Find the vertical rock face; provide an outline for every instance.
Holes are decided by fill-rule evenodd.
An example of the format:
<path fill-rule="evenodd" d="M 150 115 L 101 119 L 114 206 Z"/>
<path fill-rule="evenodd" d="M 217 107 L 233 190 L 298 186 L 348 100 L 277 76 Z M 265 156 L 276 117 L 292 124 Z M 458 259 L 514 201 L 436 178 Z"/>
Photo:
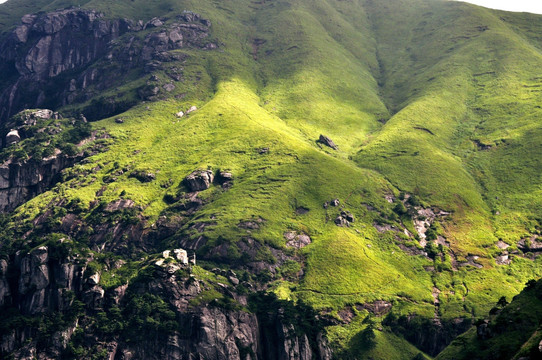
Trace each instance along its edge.
<path fill-rule="evenodd" d="M 11 294 L 7 280 L 7 277 L 6 277 L 8 269 L 8 264 L 6 260 L 0 259 L 0 308 L 5 305 L 9 304 L 10 300 Z"/>
<path fill-rule="evenodd" d="M 50 251 L 47 246 L 42 246 L 26 254 L 17 253 L 12 265 L 19 274 L 16 287 L 10 290 L 8 282 L 4 283 L 8 291 L 4 294 L 4 304 L 10 303 L 13 298 L 22 314 L 33 315 L 51 311 L 63 311 L 69 308 L 70 299 L 65 298 L 65 291 L 80 292 L 83 284 L 84 266 L 74 264 L 71 258 L 61 260 L 50 258 Z M 4 261 L 7 268 L 8 263 Z M 2 291 L 0 286 L 0 294 Z"/>
<path fill-rule="evenodd" d="M 54 183 L 56 175 L 62 170 L 75 164 L 79 157 L 71 157 L 62 155 L 58 155 L 45 159 L 38 163 L 34 162 L 26 162 L 20 163 L 6 162 L 0 166 L 0 212 L 6 212 L 11 211 L 21 204 L 42 192 Z"/>
<path fill-rule="evenodd" d="M 0 71 L 5 74 L 10 74 L 14 80 L 11 86 L 6 88 L 0 98 L 0 120 L 3 120 L 25 107 L 34 107 L 44 100 L 45 96 L 42 89 L 44 81 L 69 70 L 80 69 L 106 54 L 110 42 L 134 27 L 128 20 L 106 20 L 102 14 L 91 10 L 69 9 L 40 15 L 26 15 L 22 18 L 21 23 L 0 46 Z"/>
<path fill-rule="evenodd" d="M 0 42 L 0 73 L 7 75 L 0 79 L 0 123 L 24 108 L 52 107 L 70 104 L 77 101 L 87 101 L 95 95 L 92 91 L 86 92 L 92 84 L 101 90 L 115 85 L 124 72 L 137 67 L 151 71 L 160 67 L 161 62 L 178 60 L 178 56 L 166 52 L 186 47 L 215 49 L 218 45 L 202 41 L 208 36 L 210 22 L 194 13 L 178 15 L 175 22 L 166 25 L 159 19 L 154 19 L 145 24 L 126 19 L 106 19 L 103 14 L 95 11 L 71 8 L 38 15 L 25 15 L 21 20 L 21 24 Z M 112 114 L 100 112 L 107 110 L 116 114 L 125 110 L 128 104 L 107 104 L 103 103 L 98 114 L 90 116 L 92 121 Z M 119 37 L 129 33 L 141 31 L 147 29 L 153 29 L 143 38 L 127 35 L 126 41 L 118 42 Z M 114 68 L 108 73 L 101 70 L 105 68 Z"/>
<path fill-rule="evenodd" d="M 120 330 L 112 340 L 99 333 L 92 333 L 93 327 L 87 328 L 76 319 L 49 336 L 47 341 L 36 341 L 39 335 L 35 328 L 27 327 L 0 333 L 0 357 L 10 354 L 18 358 L 38 355 L 42 358 L 59 358 L 79 326 L 85 329 L 85 334 L 103 345 L 110 359 L 171 359 L 270 360 L 311 360 L 316 359 L 331 360 L 331 353 L 320 332 L 317 336 L 304 334 L 282 315 L 270 313 L 262 318 L 257 314 L 245 310 L 206 305 L 196 306 L 190 304 L 207 288 L 205 282 L 189 277 L 182 278 L 171 270 L 172 264 L 155 265 L 155 275 L 148 281 L 122 285 L 112 289 L 104 289 L 100 284 L 100 276 L 96 273 L 88 275 L 87 262 L 92 259 L 76 259 L 68 255 L 66 259 L 58 259 L 58 249 L 41 245 L 28 253 L 19 252 L 12 261 L 0 260 L 0 312 L 12 303 L 24 315 L 38 319 L 41 314 L 52 313 L 70 313 L 75 298 L 79 299 L 91 315 L 101 311 L 112 304 L 131 316 L 139 316 L 130 309 L 130 297 L 152 294 L 161 298 L 175 314 L 176 328 L 166 333 L 158 332 L 146 332 L 136 341 L 128 339 Z M 12 273 L 18 274 L 10 285 L 5 276 L 10 266 Z M 232 296 L 236 296 L 231 290 L 224 287 L 224 291 Z"/>

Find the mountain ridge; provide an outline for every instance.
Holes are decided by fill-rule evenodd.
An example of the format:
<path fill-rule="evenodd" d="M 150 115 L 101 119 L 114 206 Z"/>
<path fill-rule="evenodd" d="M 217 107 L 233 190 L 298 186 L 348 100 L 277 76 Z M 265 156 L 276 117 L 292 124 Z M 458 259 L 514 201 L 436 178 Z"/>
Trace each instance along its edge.
<path fill-rule="evenodd" d="M 64 169 L 46 191 L 5 215 L 0 244 L 9 278 L 1 286 L 2 302 L 21 326 L 17 333 L 3 332 L 3 354 L 14 353 L 36 328 L 48 333 L 47 316 L 67 316 L 48 295 L 61 290 L 55 269 L 79 258 L 81 288 L 66 287 L 81 304 L 76 315 L 84 325 L 62 323 L 73 332 L 62 345 L 29 341 L 33 353 L 88 357 L 97 349 L 109 356 L 129 356 L 135 323 L 161 333 L 206 343 L 199 330 L 183 333 L 187 314 L 220 333 L 199 315 L 210 309 L 227 317 L 249 316 L 252 329 L 269 321 L 285 350 L 279 358 L 332 356 L 315 343 L 328 344 L 339 358 L 412 358 L 423 350 L 433 356 L 475 320 L 484 316 L 500 297 L 516 295 L 527 280 L 540 276 L 538 256 L 540 224 L 536 209 L 540 208 L 537 135 L 537 69 L 541 59 L 534 44 L 542 17 L 501 12 L 456 2 L 391 0 L 386 2 L 363 1 L 155 2 L 149 4 L 91 1 L 72 11 L 103 11 L 107 22 L 126 16 L 134 24 L 146 16 L 141 29 L 121 35 L 83 69 L 120 77 L 122 83 L 98 81 L 86 89 L 79 86 L 80 69 L 47 80 L 83 95 L 54 110 L 64 115 L 58 133 L 53 120 L 17 125 L 22 140 L 3 151 L 11 163 L 41 163 L 44 152 L 83 154 L 88 144 L 98 147 L 75 166 Z M 155 35 L 170 34 L 175 25 L 195 25 L 201 19 L 211 20 L 202 46 L 188 44 L 170 48 L 152 45 L 148 60 L 127 64 L 121 56 L 129 39 L 134 38 L 133 54 L 144 54 Z M 255 334 L 247 344 L 238 327 L 218 356 L 266 358 Z M 381 302 L 387 303 L 406 331 L 432 330 L 435 347 L 421 337 L 409 344 L 387 315 L 373 310 Z M 35 291 L 18 290 L 33 272 L 20 259 L 36 257 L 38 248 L 48 260 L 25 260 L 49 276 Z M 176 248 L 184 248 L 199 259 L 193 268 L 161 254 Z M 255 309 L 269 301 L 294 319 L 267 320 Z M 145 315 L 145 300 L 163 309 L 158 318 L 168 326 L 155 328 L 152 321 L 136 320 Z M 183 178 L 205 171 L 222 180 L 201 181 L 203 190 L 194 191 Z M 164 357 L 194 350 L 182 346 L 170 354 L 164 344 L 143 344 L 143 354 L 160 348 Z M 87 134 L 65 141 L 89 123 L 94 137 Z M 338 150 L 317 141 L 322 133 L 332 139 Z M 34 310 L 21 306 L 38 297 L 44 301 Z M 247 296 L 260 290 L 275 295 L 276 299 Z M 390 351 L 389 342 L 399 343 L 403 354 Z M 105 318 L 119 323 L 105 332 Z M 322 332 L 307 333 L 307 320 Z M 42 9 L 71 5 L 45 2 Z M 25 316 L 35 310 L 38 326 Z M 299 335 L 293 343 L 285 340 L 292 331 Z M 130 312 L 128 304 L 138 304 L 137 312 Z M 126 316 L 126 324 L 115 314 L 119 311 Z M 7 346 L 5 340 L 9 337 L 18 339 Z M 116 342 L 114 355 L 107 348 Z M 5 78 L 0 88 L 11 86 Z"/>

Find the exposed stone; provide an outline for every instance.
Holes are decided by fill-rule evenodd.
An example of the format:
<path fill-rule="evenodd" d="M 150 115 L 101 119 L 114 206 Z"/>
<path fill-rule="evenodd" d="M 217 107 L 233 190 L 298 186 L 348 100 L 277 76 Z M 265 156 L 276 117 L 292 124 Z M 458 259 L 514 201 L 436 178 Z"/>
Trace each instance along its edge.
<path fill-rule="evenodd" d="M 343 211 L 342 210 L 341 215 L 346 221 L 350 222 L 350 223 L 355 221 L 354 216 L 348 211 Z"/>
<path fill-rule="evenodd" d="M 196 106 L 191 106 L 186 112 L 186 114 L 189 114 L 193 112 L 198 110 Z"/>
<path fill-rule="evenodd" d="M 219 171 L 215 179 L 214 179 L 216 183 L 221 185 L 224 189 L 226 189 L 230 188 L 233 184 L 233 175 L 231 172 L 227 171 L 221 171 L 223 170 Z"/>
<path fill-rule="evenodd" d="M 371 303 L 369 303 L 358 306 L 358 310 L 361 310 L 361 308 L 365 309 L 374 314 L 380 316 L 387 314 L 392 309 L 392 305 L 390 302 L 382 300 L 378 300 Z"/>
<path fill-rule="evenodd" d="M 93 286 L 95 285 L 98 285 L 100 281 L 100 274 L 98 273 L 96 273 L 90 276 L 89 277 L 87 283 Z"/>
<path fill-rule="evenodd" d="M 302 215 L 307 214 L 310 210 L 311 209 L 301 206 L 296 208 L 296 213 L 300 215 Z"/>
<path fill-rule="evenodd" d="M 174 115 L 177 116 L 175 117 L 181 118 L 186 114 L 182 111 L 180 111 Z"/>
<path fill-rule="evenodd" d="M 149 171 L 145 171 L 141 170 L 142 171 L 134 171 L 128 176 L 135 178 L 141 182 L 144 183 L 150 182 L 156 179 L 156 177 L 155 173 Z"/>
<path fill-rule="evenodd" d="M 19 134 L 18 130 L 11 130 L 6 136 L 6 137 L 5 141 L 7 146 L 14 144 L 15 144 L 21 141 L 21 138 Z"/>
<path fill-rule="evenodd" d="M 135 205 L 134 201 L 129 199 L 120 199 L 118 200 L 108 204 L 107 205 L 104 210 L 106 212 L 113 212 L 120 211 L 126 209 L 133 208 Z"/>
<path fill-rule="evenodd" d="M 250 230 L 256 230 L 260 228 L 260 225 L 265 221 L 261 218 L 258 218 L 254 220 L 249 220 L 240 222 L 238 225 L 239 228 Z"/>
<path fill-rule="evenodd" d="M 324 135 L 320 135 L 319 139 L 318 141 L 323 144 L 335 150 L 339 149 L 338 148 L 338 146 L 328 137 Z"/>
<path fill-rule="evenodd" d="M 343 216 L 339 215 L 339 217 L 338 215 L 334 221 L 336 225 L 341 227 L 348 226 L 349 226 L 349 222 Z"/>
<path fill-rule="evenodd" d="M 488 339 L 492 337 L 492 332 L 490 327 L 489 326 L 489 320 L 485 320 L 481 322 L 483 323 L 478 324 L 477 327 L 477 337 L 480 339 L 484 340 Z"/>
<path fill-rule="evenodd" d="M 214 179 L 214 173 L 210 170 L 196 170 L 187 176 L 184 180 L 185 185 L 188 187 L 189 191 L 193 192 L 198 191 L 202 191 L 208 189 L 212 183 Z"/>
<path fill-rule="evenodd" d="M 511 246 L 507 244 L 501 240 L 499 240 L 496 245 L 499 249 L 504 250 L 505 250 L 509 247 Z"/>
<path fill-rule="evenodd" d="M 105 294 L 105 290 L 98 286 L 94 286 L 94 287 L 88 290 L 83 293 L 83 300 L 89 309 L 94 310 L 99 310 L 102 308 Z"/>
<path fill-rule="evenodd" d="M 216 44 L 204 40 L 209 34 L 210 22 L 197 15 L 187 17 L 199 19 L 195 22 L 186 23 L 185 16 L 180 16 L 178 21 L 168 25 L 158 18 L 153 19 L 146 24 L 126 19 L 109 19 L 98 11 L 76 8 L 72 8 L 34 15 L 26 15 L 22 20 L 21 24 L 0 42 L 0 72 L 14 75 L 4 92 L 0 96 L 0 122 L 4 122 L 11 116 L 27 107 L 40 107 L 45 101 L 66 105 L 82 99 L 86 101 L 95 94 L 92 85 L 97 85 L 100 91 L 114 86 L 119 77 L 127 75 L 133 68 L 143 68 L 149 72 L 162 68 L 162 62 L 178 61 L 187 56 L 182 54 L 169 53 L 169 51 L 188 47 L 212 50 L 218 48 Z M 119 101 L 112 97 L 107 99 L 106 106 L 89 105 L 91 121 L 121 113 L 134 104 Z M 140 90 L 141 98 L 151 100 L 159 93 L 159 87 L 151 86 Z M 129 35 L 129 33 L 141 31 L 145 26 L 149 31 L 144 38 Z M 68 72 L 76 75 L 63 77 L 57 76 Z M 173 85 L 166 85 L 166 91 L 171 91 Z M 54 89 L 46 94 L 43 89 Z M 117 41 L 124 35 L 123 41 Z"/>
<path fill-rule="evenodd" d="M 54 114 L 55 114 L 52 110 L 46 109 L 39 109 L 37 110 L 32 112 L 31 114 L 34 118 L 46 120 L 53 118 Z"/>
<path fill-rule="evenodd" d="M 6 275 L 7 275 L 8 265 L 7 261 L 3 259 L 0 259 L 0 307 L 1 307 L 7 304 L 10 298 L 11 294 L 8 281 Z"/>
<path fill-rule="evenodd" d="M 332 206 L 336 207 L 340 205 L 340 203 L 339 199 L 335 199 L 331 200 L 329 204 Z"/>
<path fill-rule="evenodd" d="M 507 252 L 504 253 L 499 255 L 495 258 L 495 260 L 496 264 L 501 265 L 510 265 L 511 261 Z"/>
<path fill-rule="evenodd" d="M 121 118 L 116 118 L 115 121 L 115 123 L 119 124 L 123 124 L 124 122 L 125 121 Z"/>
<path fill-rule="evenodd" d="M 174 249 L 173 251 L 175 255 L 175 258 L 183 264 L 187 265 L 188 263 L 188 255 L 186 250 L 182 249 L 178 248 L 180 249 Z"/>
<path fill-rule="evenodd" d="M 175 85 L 170 83 L 166 83 L 168 84 L 163 85 L 164 90 L 168 92 L 170 92 L 174 90 L 175 89 Z"/>
<path fill-rule="evenodd" d="M 312 242 L 311 238 L 307 235 L 302 233 L 300 234 L 294 231 L 291 231 L 284 233 L 284 237 L 287 241 L 286 246 L 296 248 L 302 248 L 308 245 Z"/>
<path fill-rule="evenodd" d="M 156 27 L 160 27 L 164 25 L 164 23 L 158 18 L 154 18 L 147 22 L 147 23 L 144 28 Z"/>

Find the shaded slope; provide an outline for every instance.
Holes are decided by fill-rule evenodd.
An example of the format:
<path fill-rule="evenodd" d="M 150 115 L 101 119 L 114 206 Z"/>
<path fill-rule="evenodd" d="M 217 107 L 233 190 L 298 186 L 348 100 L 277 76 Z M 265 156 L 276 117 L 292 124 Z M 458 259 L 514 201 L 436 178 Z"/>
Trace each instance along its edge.
<path fill-rule="evenodd" d="M 515 359 L 538 359 L 542 355 L 538 345 L 542 338 L 539 327 L 542 316 L 542 298 L 540 282 L 531 281 L 519 295 L 515 296 L 509 304 L 502 309 L 502 305 L 496 305 L 488 319 L 481 321 L 468 332 L 454 340 L 451 345 L 440 354 L 436 359 Z"/>

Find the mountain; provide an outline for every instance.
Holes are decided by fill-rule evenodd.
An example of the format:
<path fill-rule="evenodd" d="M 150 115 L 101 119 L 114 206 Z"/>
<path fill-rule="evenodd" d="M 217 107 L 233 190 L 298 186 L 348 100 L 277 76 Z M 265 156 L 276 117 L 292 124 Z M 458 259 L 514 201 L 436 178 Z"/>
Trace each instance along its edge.
<path fill-rule="evenodd" d="M 0 134 L 2 145 L 0 173 L 0 338 L 0 355 L 13 358 L 206 359 L 407 359 L 462 355 L 454 344 L 470 337 L 499 299 L 517 296 L 528 280 L 540 278 L 542 133 L 539 127 L 542 53 L 542 16 L 498 11 L 454 1 L 422 0 L 102 1 L 10 0 L 0 6 Z"/>

